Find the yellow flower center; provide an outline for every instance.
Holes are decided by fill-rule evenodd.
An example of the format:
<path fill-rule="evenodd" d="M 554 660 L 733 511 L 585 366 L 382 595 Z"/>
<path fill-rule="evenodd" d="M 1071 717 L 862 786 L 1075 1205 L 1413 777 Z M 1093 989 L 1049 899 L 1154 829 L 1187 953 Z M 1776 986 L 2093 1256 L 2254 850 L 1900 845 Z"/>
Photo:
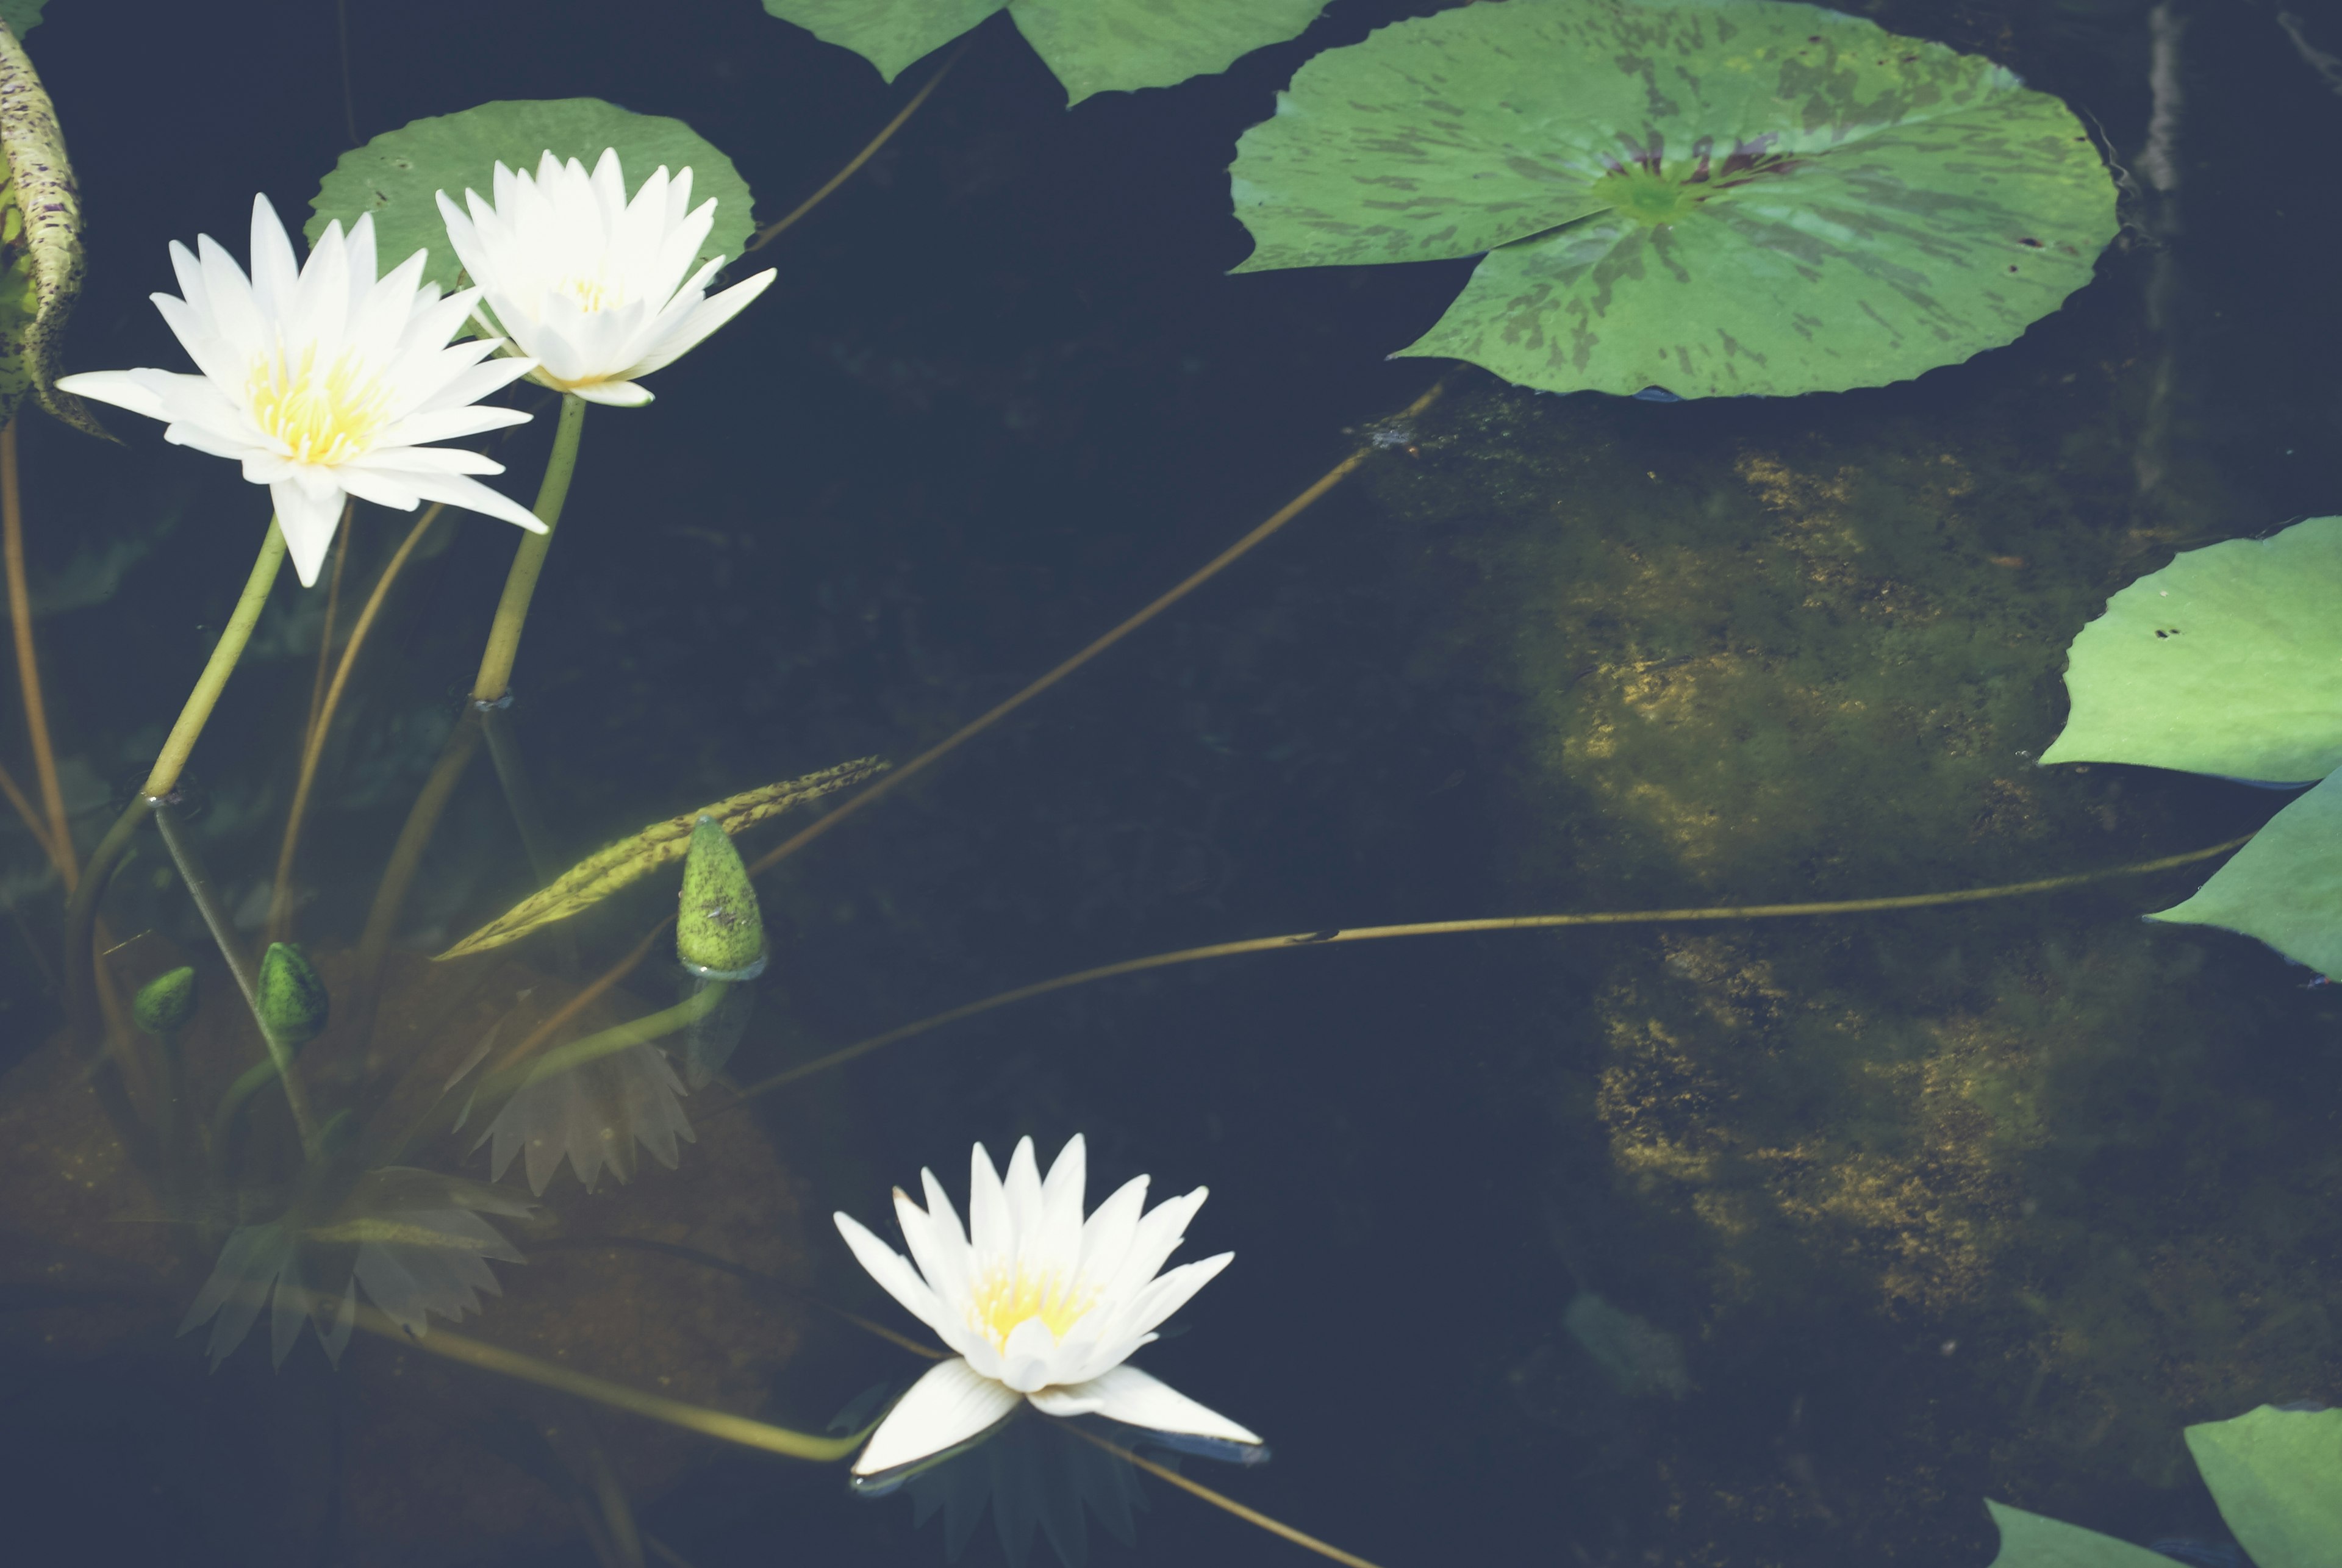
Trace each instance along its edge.
<path fill-rule="evenodd" d="M 1020 1263 L 1011 1268 L 996 1263 L 987 1265 L 980 1274 L 968 1310 L 969 1323 L 998 1349 L 1004 1349 L 1011 1332 L 1026 1321 L 1038 1317 L 1055 1339 L 1060 1340 L 1096 1302 L 1098 1291 L 1076 1275 L 1069 1281 L 1059 1271 L 1036 1271 Z"/>
<path fill-rule="evenodd" d="M 621 284 L 600 275 L 589 276 L 576 275 L 563 279 L 555 285 L 555 291 L 571 298 L 580 310 L 589 314 L 616 309 L 626 304 L 624 288 Z"/>
<path fill-rule="evenodd" d="M 330 466 L 366 452 L 388 419 L 388 394 L 373 367 L 347 350 L 329 366 L 319 366 L 314 344 L 304 348 L 297 360 L 289 360 L 281 349 L 255 362 L 247 380 L 247 401 L 254 418 L 264 433 L 284 443 L 293 462 Z"/>

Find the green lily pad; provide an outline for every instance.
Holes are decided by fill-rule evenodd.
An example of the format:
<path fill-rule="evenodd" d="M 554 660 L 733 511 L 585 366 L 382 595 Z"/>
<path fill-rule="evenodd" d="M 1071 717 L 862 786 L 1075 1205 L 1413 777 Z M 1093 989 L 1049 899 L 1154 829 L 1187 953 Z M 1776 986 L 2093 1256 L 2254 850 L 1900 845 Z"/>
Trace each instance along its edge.
<path fill-rule="evenodd" d="M 1992 1502 L 1986 1503 L 2000 1533 L 2000 1547 L 1989 1568 L 2169 1568 L 2171 1560 L 2154 1552 L 2066 1523 Z"/>
<path fill-rule="evenodd" d="M 40 23 L 46 0 L 0 0 L 0 22 L 5 22 L 12 34 L 19 39 Z"/>
<path fill-rule="evenodd" d="M 1398 23 L 1304 65 L 1270 120 L 1245 133 L 1232 173 L 1232 201 L 1257 247 L 1238 270 L 1486 256 L 1447 314 L 1404 354 L 1465 357 L 1517 383 L 1546 390 L 1776 394 L 1886 384 L 2011 341 L 2083 284 L 2117 228 L 2113 185 L 2087 134 L 2067 107 L 1988 62 L 1815 6 L 1767 0 L 1503 0 Z"/>
<path fill-rule="evenodd" d="M 617 149 L 631 195 L 657 167 L 693 170 L 693 205 L 713 196 L 718 203 L 699 261 L 737 255 L 754 229 L 753 195 L 728 157 L 677 119 L 636 114 L 596 98 L 494 101 L 460 113 L 415 120 L 344 155 L 321 184 L 305 235 L 313 245 L 331 220 L 349 227 L 362 213 L 374 214 L 378 255 L 385 271 L 421 248 L 429 252 L 425 276 L 452 292 L 461 272 L 434 198 L 442 189 L 460 203 L 466 188 L 490 195 L 495 164 L 533 173 L 545 151 L 593 166 L 606 148 Z"/>
<path fill-rule="evenodd" d="M 2327 975 L 2342 974 L 2342 781 L 2339 774 L 2331 776 L 2287 805 L 2187 901 L 2147 917 L 2161 922 L 2215 925 L 2256 937 L 2289 958 Z"/>
<path fill-rule="evenodd" d="M 2117 761 L 2261 781 L 2302 782 L 2324 778 L 2342 764 L 2342 516 L 2304 520 L 2265 540 L 2233 540 L 2178 554 L 2168 565 L 2123 588 L 2075 640 L 2067 676 L 2072 715 L 2042 762 Z"/>
<path fill-rule="evenodd" d="M 1246 53 L 1299 35 L 1317 17 L 1326 0 L 763 0 L 766 12 L 864 55 L 891 82 L 908 65 L 1004 8 L 1066 88 L 1071 104 L 1099 93 L 1171 85 L 1196 75 L 1218 73 Z"/>
<path fill-rule="evenodd" d="M 2232 1533 L 2259 1568 L 2327 1568 L 2342 1559 L 2342 1410 L 2285 1411 L 2265 1406 L 2233 1420 L 2189 1426 L 2185 1433 L 2187 1445 Z"/>

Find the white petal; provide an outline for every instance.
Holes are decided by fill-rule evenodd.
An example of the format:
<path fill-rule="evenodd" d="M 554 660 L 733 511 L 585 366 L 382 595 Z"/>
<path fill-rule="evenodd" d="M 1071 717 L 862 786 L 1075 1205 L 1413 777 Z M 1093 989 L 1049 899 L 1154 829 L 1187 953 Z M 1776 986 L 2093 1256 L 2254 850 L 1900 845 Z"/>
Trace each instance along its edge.
<path fill-rule="evenodd" d="M 400 471 L 399 475 L 419 496 L 506 521 L 535 534 L 547 532 L 545 524 L 515 501 L 470 478 L 458 474 L 436 474 L 417 471 Z"/>
<path fill-rule="evenodd" d="M 971 1155 L 971 1182 L 969 1209 L 969 1231 L 972 1252 L 979 1262 L 1006 1258 L 1014 1252 L 1015 1233 L 1001 1181 L 982 1143 L 975 1144 Z"/>
<path fill-rule="evenodd" d="M 1004 1179 L 1004 1193 L 1014 1239 L 1006 1250 L 1018 1258 L 1031 1257 L 1031 1249 L 1041 1233 L 1041 1194 L 1037 1162 L 1032 1138 L 1028 1135 L 1018 1140 Z"/>
<path fill-rule="evenodd" d="M 1086 1170 L 1085 1140 L 1076 1133 L 1061 1149 L 1040 1188 L 1035 1232 L 1023 1240 L 1024 1255 L 1042 1270 L 1057 1271 L 1070 1277 L 1078 1265 L 1082 1253 L 1083 1213 Z"/>
<path fill-rule="evenodd" d="M 165 419 L 170 416 L 160 395 L 139 382 L 135 371 L 100 371 L 59 376 L 55 385 L 60 389 L 80 396 L 107 403 L 153 418 Z"/>
<path fill-rule="evenodd" d="M 768 288 L 776 274 L 770 268 L 696 305 L 691 315 L 656 347 L 628 369 L 630 374 L 642 376 L 669 365 L 709 336 Z"/>
<path fill-rule="evenodd" d="M 288 480 L 270 484 L 278 526 L 303 587 L 314 586 L 325 554 L 339 525 L 344 503 L 343 493 L 335 487 L 325 497 L 316 496 L 302 482 L 305 476 L 297 471 Z"/>
<path fill-rule="evenodd" d="M 1151 1283 L 1117 1314 L 1121 1321 L 1118 1326 L 1125 1332 L 1136 1333 L 1152 1331 L 1186 1303 L 1203 1286 L 1218 1275 L 1234 1258 L 1231 1251 L 1175 1268 Z"/>
<path fill-rule="evenodd" d="M 854 1254 L 876 1283 L 909 1312 L 940 1334 L 950 1317 L 940 1300 L 907 1261 L 849 1215 L 838 1211 L 832 1217 Z"/>
<path fill-rule="evenodd" d="M 1059 1348 L 1057 1339 L 1042 1318 L 1036 1316 L 1025 1319 L 1012 1329 L 1001 1352 L 1003 1368 L 999 1380 L 1008 1387 L 1026 1393 L 1058 1382 Z"/>
<path fill-rule="evenodd" d="M 964 1360 L 955 1358 L 932 1367 L 893 1407 L 853 1465 L 854 1474 L 869 1475 L 907 1464 L 969 1440 L 1015 1412 L 1018 1395 L 996 1382 L 978 1376 Z"/>
<path fill-rule="evenodd" d="M 1188 1193 L 1165 1201 L 1140 1220 L 1129 1249 L 1112 1280 L 1097 1282 L 1106 1300 L 1129 1301 L 1153 1278 L 1183 1239 L 1186 1227 L 1207 1196 L 1207 1189 L 1200 1187 Z"/>
<path fill-rule="evenodd" d="M 1123 1184 L 1092 1213 L 1083 1226 L 1079 1268 L 1085 1277 L 1101 1286 L 1116 1277 L 1136 1233 L 1150 1178 L 1142 1174 Z"/>
<path fill-rule="evenodd" d="M 1046 1413 L 1062 1416 L 1095 1413 L 1131 1425 L 1168 1433 L 1215 1438 L 1255 1445 L 1264 1441 L 1249 1430 L 1187 1397 L 1136 1368 L 1123 1365 L 1086 1383 L 1035 1392 L 1028 1396 L 1032 1403 Z"/>
<path fill-rule="evenodd" d="M 633 381 L 596 381 L 566 385 L 563 388 L 587 402 L 612 407 L 640 407 L 654 401 L 654 394 Z"/>

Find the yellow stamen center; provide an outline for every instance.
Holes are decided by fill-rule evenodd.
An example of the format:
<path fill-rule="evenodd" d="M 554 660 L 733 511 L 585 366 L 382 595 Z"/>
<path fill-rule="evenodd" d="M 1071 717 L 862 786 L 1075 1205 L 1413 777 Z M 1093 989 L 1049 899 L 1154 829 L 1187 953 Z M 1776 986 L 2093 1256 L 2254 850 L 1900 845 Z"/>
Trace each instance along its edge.
<path fill-rule="evenodd" d="M 981 1271 L 968 1310 L 969 1323 L 998 1349 L 1004 1349 L 1011 1333 L 1025 1322 L 1037 1317 L 1058 1341 L 1096 1302 L 1098 1291 L 1077 1275 L 1069 1280 L 1057 1270 L 1037 1271 L 1026 1265 L 993 1263 Z"/>
<path fill-rule="evenodd" d="M 319 366 L 315 345 L 304 347 L 297 359 L 288 359 L 282 348 L 255 361 L 247 379 L 247 400 L 254 418 L 264 433 L 284 443 L 293 462 L 329 466 L 366 452 L 388 419 L 387 392 L 373 367 L 347 350 L 329 366 Z"/>
<path fill-rule="evenodd" d="M 555 291 L 567 296 L 584 312 L 591 314 L 616 309 L 626 303 L 622 284 L 599 275 L 590 276 L 578 275 L 565 278 L 555 285 Z"/>

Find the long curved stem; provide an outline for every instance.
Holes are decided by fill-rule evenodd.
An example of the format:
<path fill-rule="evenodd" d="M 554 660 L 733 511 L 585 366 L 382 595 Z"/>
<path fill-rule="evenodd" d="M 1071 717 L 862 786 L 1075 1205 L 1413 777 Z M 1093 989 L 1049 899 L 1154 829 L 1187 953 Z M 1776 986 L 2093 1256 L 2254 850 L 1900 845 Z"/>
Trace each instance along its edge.
<path fill-rule="evenodd" d="M 784 217 L 762 228 L 743 246 L 743 256 L 762 248 L 807 215 L 845 183 L 873 156 L 907 123 L 946 77 L 973 43 L 972 36 L 961 44 L 906 105 L 886 126 L 830 179 Z"/>
<path fill-rule="evenodd" d="M 2249 834 L 2215 845 L 2146 862 L 2019 883 L 1937 893 L 1840 901 L 1495 917 L 1337 929 L 1239 940 L 1143 956 L 1052 977 L 957 1006 L 871 1037 L 759 1081 L 709 1114 L 711 1117 L 786 1084 L 844 1064 L 885 1046 L 1005 1005 L 1093 982 L 1216 958 L 1414 936 L 1577 927 L 1728 921 L 1874 913 L 1949 906 L 2062 890 L 2118 877 L 2147 874 L 2195 863 L 2237 849 L 2254 835 Z"/>
<path fill-rule="evenodd" d="M 687 1028 L 714 1011 L 730 989 L 725 982 L 714 982 L 699 987 L 683 1002 L 627 1023 L 617 1024 L 565 1044 L 528 1063 L 502 1067 L 481 1084 L 481 1094 L 502 1095 L 555 1074 L 578 1068 L 616 1053 L 664 1037 Z"/>
<path fill-rule="evenodd" d="M 141 790 L 145 796 L 158 798 L 171 794 L 195 744 L 249 639 L 285 557 L 286 542 L 273 516 L 264 543 L 235 607 Z"/>
<path fill-rule="evenodd" d="M 524 534 L 500 599 L 472 694 L 475 703 L 494 704 L 505 696 L 536 584 L 575 473 L 586 401 L 573 394 L 564 394 L 552 454 L 532 511 L 546 527 L 543 534 Z"/>
<path fill-rule="evenodd" d="M 309 725 L 293 800 L 286 822 L 275 875 L 268 924 L 271 940 L 282 940 L 289 930 L 291 914 L 291 876 L 306 809 L 327 735 L 360 652 L 391 586 L 417 545 L 444 510 L 444 504 L 435 503 L 426 508 L 382 572 L 352 628 L 337 666 Z"/>
<path fill-rule="evenodd" d="M 69 894 L 75 887 L 78 874 L 55 757 L 37 664 L 25 560 L 16 423 L 13 416 L 0 430 L 0 552 L 5 552 L 6 588 L 18 671 L 35 775 L 47 818 L 46 849 Z"/>
<path fill-rule="evenodd" d="M 461 714 L 402 828 L 375 893 L 358 945 L 358 971 L 353 1011 L 360 1039 L 368 1031 L 382 963 L 409 887 L 437 821 L 476 750 L 482 734 L 479 710 L 468 706 Z"/>
<path fill-rule="evenodd" d="M 100 1003 L 95 940 L 98 903 L 114 873 L 152 809 L 148 797 L 135 797 L 95 847 L 66 905 L 63 961 L 68 1024 L 73 1037 L 88 1060 L 92 1084 L 104 1110 L 135 1164 L 151 1173 L 158 1168 L 159 1155 L 138 1117 L 113 1063 L 106 1059 L 108 1041 Z"/>

